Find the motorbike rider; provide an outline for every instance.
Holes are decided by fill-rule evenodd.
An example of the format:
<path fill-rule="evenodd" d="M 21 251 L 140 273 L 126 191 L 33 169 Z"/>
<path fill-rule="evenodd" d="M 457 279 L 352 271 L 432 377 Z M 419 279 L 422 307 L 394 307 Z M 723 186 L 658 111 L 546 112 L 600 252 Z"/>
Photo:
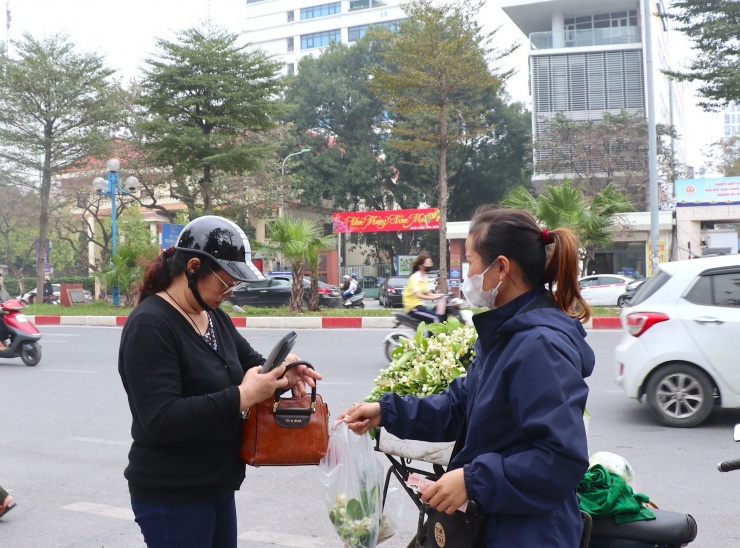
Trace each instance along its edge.
<path fill-rule="evenodd" d="M 426 307 L 422 301 L 433 301 L 444 297 L 444 295 L 435 293 L 430 285 L 427 274 L 433 266 L 433 262 L 431 256 L 426 253 L 421 253 L 412 263 L 411 268 L 412 274 L 410 275 L 402 297 L 404 310 L 409 316 L 428 323 L 438 323 L 444 321 L 446 318 L 444 314 L 438 314 Z"/>
<path fill-rule="evenodd" d="M 348 276 L 344 275 L 346 288 L 342 293 L 342 297 L 346 299 L 345 306 L 350 304 L 349 298 L 359 292 L 359 286 L 356 273 L 352 273 L 347 283 Z"/>
<path fill-rule="evenodd" d="M 51 282 L 50 278 L 46 277 L 44 281 L 43 287 L 42 302 L 48 302 L 49 298 L 53 296 L 53 286 Z"/>

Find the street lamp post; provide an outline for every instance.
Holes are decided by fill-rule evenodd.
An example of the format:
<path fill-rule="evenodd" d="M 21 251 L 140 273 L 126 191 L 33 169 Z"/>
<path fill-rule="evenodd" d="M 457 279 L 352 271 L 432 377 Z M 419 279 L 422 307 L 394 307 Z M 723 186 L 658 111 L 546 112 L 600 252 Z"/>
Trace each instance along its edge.
<path fill-rule="evenodd" d="M 282 163 L 281 173 L 281 177 L 284 177 L 285 173 L 285 166 L 288 159 L 295 156 L 310 152 L 312 148 L 304 148 L 297 152 L 292 153 L 287 155 L 284 159 Z M 284 216 L 284 193 L 281 193 L 281 202 L 278 215 L 281 220 Z M 280 255 L 280 267 L 283 268 L 283 257 L 281 252 Z"/>
<path fill-rule="evenodd" d="M 106 165 L 107 173 L 107 181 L 101 177 L 96 177 L 92 182 L 93 189 L 101 196 L 109 196 L 111 201 L 112 241 L 112 252 L 114 259 L 117 255 L 117 222 L 116 193 L 117 191 L 124 195 L 132 194 L 138 185 L 139 181 L 136 177 L 132 176 L 127 177 L 124 183 L 125 189 L 121 187 L 120 180 L 120 162 L 116 159 L 109 159 Z M 118 283 L 114 283 L 113 290 L 113 302 L 114 306 L 119 306 L 120 302 Z"/>
<path fill-rule="evenodd" d="M 282 162 L 281 177 L 284 177 L 285 173 L 285 166 L 288 159 L 295 156 L 310 152 L 312 148 L 304 148 L 297 152 L 292 153 L 286 156 Z M 281 199 L 281 204 L 279 212 L 279 217 L 282 218 L 284 214 L 284 201 L 285 200 Z"/>

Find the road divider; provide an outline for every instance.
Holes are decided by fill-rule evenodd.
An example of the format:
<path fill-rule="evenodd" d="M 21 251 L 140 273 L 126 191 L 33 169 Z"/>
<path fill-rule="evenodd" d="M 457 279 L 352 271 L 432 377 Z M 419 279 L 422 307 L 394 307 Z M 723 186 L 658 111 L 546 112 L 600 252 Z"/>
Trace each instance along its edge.
<path fill-rule="evenodd" d="M 236 328 L 306 329 L 369 328 L 390 329 L 394 327 L 395 321 L 394 317 L 320 317 L 316 316 L 308 317 L 268 317 L 264 316 L 248 317 L 239 316 L 231 318 Z M 127 316 L 62 316 L 38 315 L 27 318 L 38 326 L 51 325 L 78 326 L 95 326 L 122 327 L 127 320 Z M 584 328 L 588 330 L 608 329 L 615 330 L 621 329 L 621 322 L 619 317 L 595 317 L 584 323 Z"/>

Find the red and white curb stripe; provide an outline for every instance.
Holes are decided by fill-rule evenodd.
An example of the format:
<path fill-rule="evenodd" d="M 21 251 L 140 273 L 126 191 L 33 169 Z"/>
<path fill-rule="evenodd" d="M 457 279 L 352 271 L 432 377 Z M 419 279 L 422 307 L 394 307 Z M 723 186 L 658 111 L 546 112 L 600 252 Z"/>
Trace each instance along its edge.
<path fill-rule="evenodd" d="M 391 317 L 232 317 L 232 321 L 237 328 L 315 329 L 350 328 L 371 328 L 390 329 L 394 327 L 395 319 Z M 120 327 L 125 324 L 128 316 L 61 316 L 39 315 L 27 317 L 37 326 L 50 325 L 73 326 L 97 326 Z M 619 317 L 599 317 L 590 319 L 583 327 L 588 330 L 605 329 L 621 329 L 621 322 Z"/>

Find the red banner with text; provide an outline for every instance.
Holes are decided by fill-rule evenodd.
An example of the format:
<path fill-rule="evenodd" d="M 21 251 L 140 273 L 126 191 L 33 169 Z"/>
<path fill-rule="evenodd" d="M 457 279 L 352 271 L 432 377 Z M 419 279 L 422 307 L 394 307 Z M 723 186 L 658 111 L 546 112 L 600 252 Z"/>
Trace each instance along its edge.
<path fill-rule="evenodd" d="M 333 233 L 351 233 L 423 230 L 430 230 L 439 229 L 440 221 L 440 213 L 438 208 L 431 208 L 427 209 L 391 210 L 360 212 L 342 212 L 333 214 Z"/>

